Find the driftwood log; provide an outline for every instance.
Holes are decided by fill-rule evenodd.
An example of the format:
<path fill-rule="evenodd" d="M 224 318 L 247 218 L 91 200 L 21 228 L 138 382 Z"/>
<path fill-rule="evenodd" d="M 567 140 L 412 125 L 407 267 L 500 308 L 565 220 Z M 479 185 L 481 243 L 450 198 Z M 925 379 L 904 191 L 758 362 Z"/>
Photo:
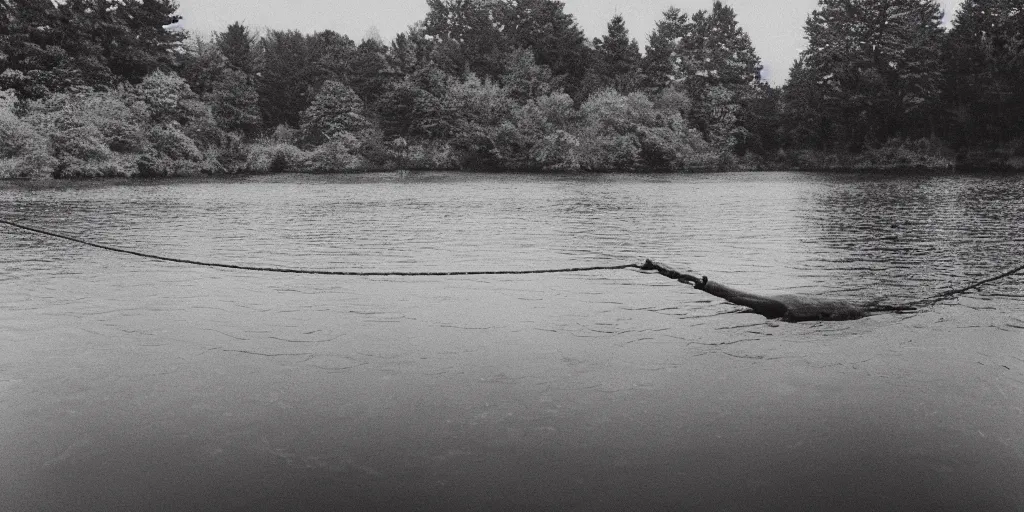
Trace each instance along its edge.
<path fill-rule="evenodd" d="M 705 276 L 701 278 L 679 272 L 666 265 L 648 259 L 640 269 L 645 270 L 656 270 L 662 275 L 692 285 L 697 289 L 721 298 L 738 305 L 748 307 L 756 313 L 771 319 L 779 319 L 790 322 L 817 321 L 835 321 L 854 320 L 863 318 L 869 314 L 869 310 L 841 300 L 788 294 L 778 295 L 762 295 L 736 289 L 711 281 Z"/>

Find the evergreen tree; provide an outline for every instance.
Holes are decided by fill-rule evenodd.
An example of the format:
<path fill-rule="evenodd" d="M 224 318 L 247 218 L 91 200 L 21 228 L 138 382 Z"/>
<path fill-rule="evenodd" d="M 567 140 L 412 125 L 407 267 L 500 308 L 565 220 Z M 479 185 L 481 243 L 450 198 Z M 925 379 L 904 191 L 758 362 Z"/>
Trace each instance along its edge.
<path fill-rule="evenodd" d="M 676 8 L 671 8 L 663 13 L 663 19 L 658 21 L 654 30 L 649 37 L 649 41 L 641 65 L 643 86 L 652 92 L 658 92 L 671 84 L 682 80 L 682 76 L 675 63 L 675 57 L 680 38 L 686 33 L 686 27 L 688 23 L 688 16 Z"/>
<path fill-rule="evenodd" d="M 760 82 L 762 66 L 749 37 L 737 22 L 735 12 L 732 8 L 716 0 L 711 11 L 699 11 L 693 15 L 684 29 L 677 52 L 677 63 L 691 93 L 697 98 L 702 91 L 714 86 L 747 86 Z"/>
<path fill-rule="evenodd" d="M 781 101 L 782 105 L 780 121 L 784 135 L 784 143 L 790 147 L 824 150 L 827 142 L 835 139 L 837 135 L 832 118 L 823 114 L 821 107 L 825 90 L 817 83 L 815 78 L 801 58 L 796 60 L 790 70 L 789 77 L 782 91 Z"/>
<path fill-rule="evenodd" d="M 580 100 L 581 86 L 591 59 L 586 37 L 571 14 L 564 12 L 564 2 L 552 0 L 506 0 L 501 23 L 505 29 L 510 46 L 517 48 L 526 48 L 532 50 L 537 64 L 548 68 L 568 93 Z"/>
<path fill-rule="evenodd" d="M 178 56 L 177 73 L 186 80 L 193 91 L 200 95 L 209 92 L 212 88 L 214 82 L 219 79 L 225 70 L 229 69 L 227 61 L 221 52 L 218 44 L 199 38 L 193 38 L 184 45 L 184 51 Z"/>
<path fill-rule="evenodd" d="M 48 0 L 0 0 L 0 68 L 4 69 L 0 77 L 0 89 L 12 89 L 25 98 L 42 98 L 53 92 L 60 92 L 87 85 L 87 80 L 80 68 L 78 60 L 63 45 L 63 28 L 66 23 L 61 12 Z"/>
<path fill-rule="evenodd" d="M 629 38 L 629 34 L 622 16 L 617 14 L 608 24 L 608 33 L 601 38 L 594 41 L 595 51 L 595 61 L 594 72 L 601 76 L 608 85 L 614 88 L 620 93 L 627 94 L 636 90 L 640 84 L 640 70 L 641 56 L 637 42 Z"/>
<path fill-rule="evenodd" d="M 451 75 L 465 76 L 470 72 L 481 78 L 496 79 L 507 72 L 507 55 L 517 47 L 532 50 L 537 64 L 548 67 L 570 92 L 578 91 L 588 68 L 589 51 L 584 35 L 572 16 L 564 11 L 564 3 L 552 0 L 428 0 L 429 11 L 425 23 L 426 33 L 437 41 L 433 62 Z"/>
<path fill-rule="evenodd" d="M 215 35 L 215 42 L 217 47 L 226 60 L 228 66 L 249 75 L 255 74 L 258 65 L 257 38 L 247 27 L 236 21 L 228 26 L 225 31 Z"/>
<path fill-rule="evenodd" d="M 76 49 L 68 52 L 84 56 L 94 51 L 100 65 L 107 68 L 116 81 L 124 80 L 133 83 L 140 83 L 144 77 L 157 70 L 168 70 L 172 67 L 174 56 L 187 36 L 184 32 L 169 28 L 182 18 L 176 14 L 177 4 L 172 0 L 68 0 L 57 5 L 66 21 L 66 33 L 62 34 L 67 44 Z M 99 85 L 110 85 L 101 79 L 97 80 Z"/>
<path fill-rule="evenodd" d="M 350 70 L 348 83 L 358 96 L 368 103 L 374 103 L 394 79 L 395 73 L 392 69 L 388 60 L 388 47 L 378 40 L 370 38 L 363 41 L 357 48 L 349 65 Z"/>
<path fill-rule="evenodd" d="M 239 133 L 251 137 L 259 132 L 262 124 L 259 103 L 259 95 L 252 81 L 252 77 L 239 70 L 232 68 L 227 68 L 210 84 L 210 91 L 203 95 L 203 100 L 209 104 L 218 125 L 225 131 Z"/>
<path fill-rule="evenodd" d="M 705 138 L 718 148 L 744 152 L 748 147 L 761 145 L 750 142 L 748 107 L 762 94 L 761 64 L 749 37 L 737 22 L 734 10 L 716 0 L 710 11 L 699 11 L 689 17 L 675 9 L 667 10 L 651 38 L 650 54 L 644 64 L 647 86 L 656 91 L 669 86 L 683 90 L 691 100 L 692 109 L 687 113 L 691 124 L 703 133 Z"/>
<path fill-rule="evenodd" d="M 739 117 L 739 122 L 743 128 L 742 137 L 737 140 L 734 149 L 737 154 L 742 155 L 748 152 L 763 156 L 771 156 L 783 145 L 783 139 L 781 123 L 782 101 L 782 90 L 764 82 L 760 82 L 741 98 L 741 111 Z"/>
<path fill-rule="evenodd" d="M 821 104 L 816 106 L 837 123 L 834 145 L 857 151 L 868 145 L 881 143 L 895 136 L 920 136 L 929 134 L 935 118 L 941 77 L 940 47 L 943 35 L 941 10 L 935 0 L 820 0 L 818 9 L 810 15 L 805 29 L 809 47 L 801 54 L 808 81 L 821 88 Z"/>
<path fill-rule="evenodd" d="M 305 37 L 299 31 L 270 31 L 261 41 L 264 57 L 263 71 L 257 83 L 257 88 L 260 98 L 260 107 L 264 122 L 267 127 L 275 127 L 279 125 L 298 126 L 301 112 L 307 108 L 311 99 L 309 95 L 310 85 L 308 78 L 310 67 L 310 56 Z"/>
<path fill-rule="evenodd" d="M 57 3 L 46 0 L 3 0 L 0 4 L 0 45 L 5 72 L 0 81 L 6 87 L 11 87 L 28 97 L 41 97 L 51 92 L 57 92 L 83 86 L 107 88 L 123 81 L 140 82 L 144 76 L 158 69 L 171 69 L 175 55 L 185 37 L 185 33 L 166 28 L 181 19 L 175 14 L 177 6 L 171 0 L 73 0 Z"/>
<path fill-rule="evenodd" d="M 512 47 L 502 33 L 502 27 L 498 23 L 503 17 L 502 11 L 506 8 L 501 0 L 427 0 L 429 9 L 425 22 L 426 33 L 439 41 L 437 63 L 448 73 L 458 75 L 471 72 L 479 76 L 498 77 L 504 72 L 503 57 Z"/>
<path fill-rule="evenodd" d="M 944 54 L 948 72 L 946 94 L 956 116 L 956 143 L 973 145 L 1000 144 L 1012 138 L 1024 135 L 1024 26 L 1024 4 L 1019 0 L 965 0 L 957 14 L 945 45 Z"/>
<path fill-rule="evenodd" d="M 352 73 L 352 63 L 357 50 L 356 44 L 349 37 L 330 30 L 326 30 L 312 34 L 306 38 L 306 50 L 308 58 L 308 66 L 305 71 L 305 78 L 308 87 L 316 91 L 326 80 L 332 80 L 344 83 L 350 82 Z"/>

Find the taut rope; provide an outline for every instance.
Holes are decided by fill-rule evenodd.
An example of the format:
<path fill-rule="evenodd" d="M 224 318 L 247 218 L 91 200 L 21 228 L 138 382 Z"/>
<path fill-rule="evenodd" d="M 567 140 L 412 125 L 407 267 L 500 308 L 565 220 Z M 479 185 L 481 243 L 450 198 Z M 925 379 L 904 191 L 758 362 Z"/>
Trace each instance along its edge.
<path fill-rule="evenodd" d="M 385 277 L 466 276 L 481 275 L 511 275 L 573 273 L 607 270 L 619 270 L 631 268 L 640 268 L 639 263 L 610 266 L 600 266 L 531 270 L 507 271 L 464 271 L 442 272 L 372 272 L 315 270 L 274 267 L 260 267 L 230 264 L 205 262 L 150 254 L 96 243 L 65 235 L 0 219 L 0 223 L 23 230 L 69 241 L 83 245 L 117 253 L 127 254 L 149 259 L 190 265 L 241 270 L 251 271 L 319 275 L 342 276 Z"/>

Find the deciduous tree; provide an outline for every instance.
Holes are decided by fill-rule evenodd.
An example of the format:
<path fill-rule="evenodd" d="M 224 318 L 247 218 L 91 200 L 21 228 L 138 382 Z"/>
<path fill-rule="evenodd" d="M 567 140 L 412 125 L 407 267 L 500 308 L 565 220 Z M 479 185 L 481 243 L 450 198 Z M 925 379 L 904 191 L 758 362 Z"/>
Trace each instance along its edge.
<path fill-rule="evenodd" d="M 331 140 L 335 140 L 344 135 L 354 135 L 370 126 L 364 114 L 364 103 L 360 98 L 350 87 L 332 80 L 327 80 L 322 86 L 309 107 L 302 113 L 301 122 L 301 129 L 304 141 L 311 145 L 319 145 Z"/>

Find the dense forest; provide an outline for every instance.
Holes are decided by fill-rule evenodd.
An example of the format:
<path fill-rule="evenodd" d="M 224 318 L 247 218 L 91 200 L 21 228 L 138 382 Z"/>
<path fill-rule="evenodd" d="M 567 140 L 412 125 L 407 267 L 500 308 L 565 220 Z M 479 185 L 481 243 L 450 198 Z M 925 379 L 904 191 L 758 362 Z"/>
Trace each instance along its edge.
<path fill-rule="evenodd" d="M 641 49 L 619 15 L 609 21 L 605 35 L 589 40 L 561 2 L 550 0 L 428 0 L 428 16 L 388 43 L 373 35 L 359 42 L 334 32 L 262 31 L 236 23 L 209 37 L 192 37 L 174 27 L 180 20 L 173 0 L 0 0 L 0 177 L 158 176 L 250 172 L 428 169 L 629 171 L 767 169 L 871 169 L 946 168 L 953 165 L 1021 168 L 1024 157 L 1024 0 L 965 0 L 948 30 L 942 24 L 942 12 L 934 0 L 821 0 L 804 25 L 807 44 L 781 88 L 762 80 L 760 58 L 732 9 L 718 1 L 694 14 L 668 9 Z"/>

